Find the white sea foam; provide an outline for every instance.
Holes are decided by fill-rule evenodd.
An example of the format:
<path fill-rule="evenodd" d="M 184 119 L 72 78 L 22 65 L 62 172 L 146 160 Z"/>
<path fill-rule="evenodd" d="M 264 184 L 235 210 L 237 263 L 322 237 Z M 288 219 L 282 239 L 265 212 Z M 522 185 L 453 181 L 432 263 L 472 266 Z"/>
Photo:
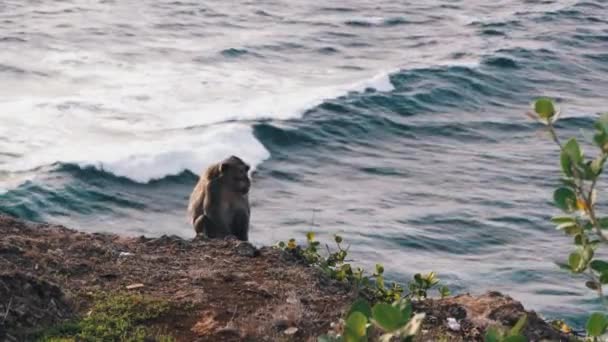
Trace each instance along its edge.
<path fill-rule="evenodd" d="M 45 82 L 50 86 L 44 88 L 34 86 L 34 79 L 30 88 L 26 79 L 22 87 L 36 90 L 25 96 L 22 89 L 15 89 L 0 99 L 3 110 L 0 114 L 12 152 L 22 155 L 18 160 L 6 160 L 1 169 L 13 172 L 21 172 L 60 162 L 96 167 L 139 182 L 146 182 L 188 170 L 197 173 L 205 166 L 231 154 L 237 154 L 255 166 L 269 157 L 269 152 L 254 137 L 250 123 L 228 123 L 266 118 L 280 120 L 299 118 L 308 110 L 327 100 L 369 88 L 390 92 L 393 88 L 388 73 L 380 73 L 370 78 L 362 77 L 360 81 L 345 80 L 335 76 L 329 77 L 327 82 L 319 82 L 319 78 L 299 80 L 277 75 L 270 77 L 259 70 L 229 66 L 203 66 L 188 64 L 182 66 L 171 63 L 157 62 L 138 65 L 122 63 L 92 52 L 50 52 L 43 62 L 58 66 L 61 76 Z"/>
<path fill-rule="evenodd" d="M 140 182 L 148 182 L 152 180 L 178 174 L 187 169 L 198 174 L 206 166 L 233 154 L 239 156 L 251 164 L 253 168 L 269 157 L 269 153 L 253 135 L 252 128 L 244 124 L 232 123 L 189 130 L 176 135 L 171 132 L 142 134 L 135 136 L 117 136 L 112 139 L 106 136 L 94 136 L 74 135 L 53 146 L 30 152 L 27 157 L 12 165 L 11 171 L 19 171 L 30 170 L 41 165 L 49 165 L 57 162 L 77 164 L 82 167 L 93 167 Z M 83 139 L 84 144 L 79 144 L 79 139 Z"/>

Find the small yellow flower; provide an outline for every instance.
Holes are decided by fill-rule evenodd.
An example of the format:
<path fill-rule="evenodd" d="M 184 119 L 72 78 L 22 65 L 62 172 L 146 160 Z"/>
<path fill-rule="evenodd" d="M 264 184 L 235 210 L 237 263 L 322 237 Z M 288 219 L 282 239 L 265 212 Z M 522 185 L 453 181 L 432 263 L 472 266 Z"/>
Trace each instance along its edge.
<path fill-rule="evenodd" d="M 307 235 L 306 233 L 307 239 L 309 242 L 313 241 L 315 236 L 314 232 L 310 231 L 312 232 L 308 232 Z"/>
<path fill-rule="evenodd" d="M 579 197 L 578 197 L 576 202 L 576 206 L 578 210 L 586 214 L 587 212 L 588 214 L 588 207 L 585 200 Z"/>
<path fill-rule="evenodd" d="M 291 239 L 288 241 L 287 248 L 290 249 L 294 249 L 298 246 L 297 245 L 295 241 L 295 239 Z"/>
<path fill-rule="evenodd" d="M 562 322 L 560 330 L 565 333 L 568 334 L 572 332 L 571 328 L 564 322 Z"/>

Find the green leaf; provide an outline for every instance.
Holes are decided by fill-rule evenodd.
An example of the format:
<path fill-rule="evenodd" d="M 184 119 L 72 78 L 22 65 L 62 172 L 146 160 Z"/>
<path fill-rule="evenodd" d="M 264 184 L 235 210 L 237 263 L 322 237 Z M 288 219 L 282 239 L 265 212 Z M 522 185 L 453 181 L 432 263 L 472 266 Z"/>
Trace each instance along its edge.
<path fill-rule="evenodd" d="M 555 228 L 558 229 L 563 229 L 563 230 L 566 234 L 570 236 L 574 236 L 579 234 L 582 232 L 582 228 L 580 226 L 576 225 L 574 226 L 570 226 L 562 227 L 560 228 L 559 226 Z"/>
<path fill-rule="evenodd" d="M 371 307 L 367 301 L 363 299 L 358 299 L 352 304 L 350 309 L 346 317 L 350 317 L 352 313 L 357 312 L 359 312 L 365 316 L 366 318 L 370 318 L 372 315 Z"/>
<path fill-rule="evenodd" d="M 554 116 L 555 114 L 555 108 L 552 100 L 548 98 L 540 98 L 535 101 L 534 108 L 535 111 L 538 116 L 543 119 L 548 119 Z"/>
<path fill-rule="evenodd" d="M 555 224 L 559 225 L 567 223 L 575 223 L 576 221 L 577 220 L 573 217 L 569 216 L 557 216 L 550 219 Z"/>
<path fill-rule="evenodd" d="M 592 173 L 593 171 L 594 176 L 598 176 L 602 171 L 604 163 L 605 163 L 606 159 L 602 154 L 595 159 L 591 162 L 590 166 Z"/>
<path fill-rule="evenodd" d="M 557 226 L 556 227 L 557 230 L 564 230 L 568 228 L 576 228 L 577 226 L 576 222 L 566 222 L 562 223 Z"/>
<path fill-rule="evenodd" d="M 403 319 L 404 318 L 401 311 L 398 308 L 386 303 L 379 303 L 374 306 L 372 310 L 373 314 L 373 318 L 376 323 L 387 332 L 391 332 L 396 330 L 403 326 L 408 321 Z"/>
<path fill-rule="evenodd" d="M 430 272 L 424 276 L 424 278 L 430 287 L 434 286 L 435 285 L 439 282 L 439 280 L 436 276 L 436 273 L 434 272 Z"/>
<path fill-rule="evenodd" d="M 593 270 L 599 273 L 601 273 L 605 271 L 608 271 L 608 262 L 601 260 L 596 259 L 596 260 L 591 261 L 590 266 Z"/>
<path fill-rule="evenodd" d="M 583 160 L 583 154 L 581 149 L 576 139 L 574 138 L 570 138 L 566 143 L 563 148 L 564 152 L 566 152 L 567 155 L 574 164 L 578 164 L 582 162 Z"/>
<path fill-rule="evenodd" d="M 307 234 L 306 233 L 307 241 L 311 242 L 313 241 L 315 236 L 314 232 L 309 232 Z"/>
<path fill-rule="evenodd" d="M 607 229 L 608 227 L 608 217 L 602 217 L 604 218 L 599 218 L 598 221 L 599 224 L 602 229 Z"/>
<path fill-rule="evenodd" d="M 577 272 L 579 271 L 582 260 L 582 255 L 578 252 L 574 252 L 570 254 L 568 261 L 569 266 L 572 271 Z"/>
<path fill-rule="evenodd" d="M 523 329 L 527 321 L 527 315 L 525 314 L 521 316 L 517 322 L 511 329 L 509 332 L 509 335 L 516 335 L 523 331 Z"/>
<path fill-rule="evenodd" d="M 495 327 L 491 327 L 487 329 L 484 340 L 486 342 L 500 342 L 502 338 L 500 333 Z"/>
<path fill-rule="evenodd" d="M 376 274 L 380 274 L 379 275 L 383 274 L 384 270 L 384 267 L 380 264 L 376 264 Z"/>
<path fill-rule="evenodd" d="M 585 266 L 591 261 L 594 255 L 594 252 L 591 246 L 585 246 L 581 254 L 582 258 L 582 261 Z"/>
<path fill-rule="evenodd" d="M 600 284 L 598 282 L 594 281 L 587 281 L 585 284 L 587 288 L 591 289 L 592 290 L 598 290 L 600 288 Z"/>
<path fill-rule="evenodd" d="M 608 142 L 608 134 L 605 132 L 601 131 L 597 133 L 593 136 L 593 141 L 596 145 L 597 146 L 604 151 L 606 151 L 606 149 Z"/>
<path fill-rule="evenodd" d="M 573 177 L 572 167 L 572 163 L 570 159 L 565 151 L 560 152 L 560 164 L 563 172 L 565 176 L 569 177 Z M 574 182 L 572 182 L 568 184 L 565 184 L 571 188 L 575 188 L 575 186 L 576 186 Z"/>
<path fill-rule="evenodd" d="M 360 312 L 354 312 L 347 318 L 346 322 L 346 326 L 347 334 L 345 334 L 346 341 L 360 341 L 366 337 L 367 325 L 368 319 Z"/>
<path fill-rule="evenodd" d="M 602 273 L 601 271 L 600 280 L 601 284 L 608 284 L 608 271 L 603 271 Z"/>
<path fill-rule="evenodd" d="M 450 295 L 450 291 L 448 287 L 444 285 L 439 288 L 439 290 L 438 290 L 441 297 L 442 298 L 448 297 Z"/>
<path fill-rule="evenodd" d="M 405 300 L 401 300 L 394 303 L 393 306 L 396 306 L 401 311 L 402 319 L 407 322 L 410 318 L 412 313 L 412 306 L 411 301 L 403 299 Z"/>
<path fill-rule="evenodd" d="M 573 176 L 573 168 L 574 168 L 581 163 L 583 159 L 582 152 L 578 143 L 575 138 L 571 138 L 564 146 L 562 151 L 560 155 L 560 161 L 562 168 L 562 170 L 566 176 L 571 177 Z"/>
<path fill-rule="evenodd" d="M 560 187 L 554 193 L 554 201 L 557 207 L 566 212 L 571 212 L 575 211 L 576 207 L 576 194 L 572 190 L 568 188 Z"/>
<path fill-rule="evenodd" d="M 587 161 L 586 163 L 582 164 L 580 164 L 580 170 L 583 171 L 579 173 L 579 174 L 582 179 L 589 180 L 593 180 L 597 175 L 594 171 L 592 166 L 593 162 L 594 161 Z"/>
<path fill-rule="evenodd" d="M 511 335 L 502 340 L 502 342 L 528 342 L 528 339 L 522 335 Z"/>
<path fill-rule="evenodd" d="M 560 180 L 563 185 L 572 189 L 575 189 L 577 185 L 576 186 L 576 182 L 573 179 L 569 178 L 561 178 Z"/>
<path fill-rule="evenodd" d="M 605 331 L 608 323 L 606 318 L 604 314 L 600 313 L 593 313 L 589 318 L 587 322 L 586 328 L 588 335 L 594 337 L 598 337 L 602 335 Z"/>
<path fill-rule="evenodd" d="M 593 139 L 594 142 L 602 151 L 606 152 L 608 149 L 608 114 L 602 114 L 600 118 L 594 125 L 596 132 Z"/>

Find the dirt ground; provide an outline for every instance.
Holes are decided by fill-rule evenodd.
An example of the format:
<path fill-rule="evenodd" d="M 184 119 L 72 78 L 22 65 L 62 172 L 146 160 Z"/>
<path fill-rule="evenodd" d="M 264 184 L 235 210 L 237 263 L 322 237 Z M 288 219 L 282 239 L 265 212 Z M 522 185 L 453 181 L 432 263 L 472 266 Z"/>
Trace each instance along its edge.
<path fill-rule="evenodd" d="M 338 322 L 356 296 L 348 285 L 328 279 L 290 254 L 270 247 L 256 249 L 249 244 L 231 240 L 186 240 L 176 237 L 144 238 L 130 238 L 106 234 L 89 234 L 53 225 L 29 223 L 0 215 L 0 341 L 23 341 L 29 333 L 86 313 L 91 304 L 91 293 L 102 291 L 127 291 L 165 300 L 183 309 L 149 323 L 180 341 L 315 341 L 318 335 L 328 331 L 332 322 Z M 429 300 L 415 304 L 415 311 L 428 313 L 419 340 L 431 341 L 439 339 L 470 341 L 480 340 L 486 326 L 494 324 L 512 325 L 525 311 L 521 304 L 498 293 L 490 293 L 477 297 L 463 295 L 440 300 Z M 546 339 L 556 341 L 566 339 L 533 313 L 529 313 L 530 317 L 525 333 L 532 340 Z M 458 330 L 449 329 L 447 318 L 455 318 L 461 326 Z"/>

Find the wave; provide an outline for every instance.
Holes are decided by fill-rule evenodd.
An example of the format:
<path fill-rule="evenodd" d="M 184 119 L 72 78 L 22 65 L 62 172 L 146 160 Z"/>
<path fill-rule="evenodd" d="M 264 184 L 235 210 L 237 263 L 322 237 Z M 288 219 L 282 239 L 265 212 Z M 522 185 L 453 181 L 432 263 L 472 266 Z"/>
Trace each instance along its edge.
<path fill-rule="evenodd" d="M 12 172 L 21 172 L 34 169 L 42 165 L 63 164 L 71 163 L 83 168 L 90 167 L 109 172 L 117 176 L 128 178 L 137 182 L 145 183 L 172 175 L 176 175 L 186 170 L 199 174 L 203 167 L 233 154 L 238 155 L 251 164 L 253 168 L 269 157 L 269 153 L 253 135 L 252 128 L 244 124 L 229 123 L 206 127 L 192 128 L 184 131 L 159 133 L 155 136 L 142 136 L 137 139 L 123 139 L 117 137 L 109 142 L 106 137 L 98 141 L 91 141 L 85 146 L 73 141 L 29 154 L 18 162 L 3 167 Z"/>
<path fill-rule="evenodd" d="M 284 93 L 265 96 L 251 96 L 246 100 L 235 99 L 234 103 L 217 102 L 199 106 L 205 110 L 177 110 L 175 114 L 155 121 L 155 117 L 142 111 L 147 108 L 151 113 L 156 108 L 168 107 L 167 103 L 152 105 L 140 102 L 165 101 L 166 96 L 157 95 L 136 99 L 137 104 L 108 98 L 103 104 L 68 98 L 53 100 L 34 98 L 27 101 L 14 101 L 10 107 L 14 116 L 6 118 L 18 129 L 12 130 L 6 125 L 6 136 L 15 141 L 26 141 L 30 147 L 16 160 L 12 160 L 2 165 L 2 170 L 12 172 L 22 172 L 57 163 L 70 163 L 84 167 L 92 167 L 143 183 L 178 174 L 186 170 L 197 174 L 207 165 L 233 154 L 238 155 L 252 165 L 252 169 L 269 157 L 269 153 L 255 137 L 249 120 L 272 119 L 284 120 L 301 117 L 306 111 L 319 105 L 328 99 L 340 97 L 353 91 L 362 91 L 372 88 L 378 91 L 390 91 L 394 88 L 390 80 L 389 73 L 385 72 L 364 80 L 336 86 L 298 88 Z M 128 106 L 139 109 L 142 113 L 129 113 Z M 47 129 L 59 126 L 55 131 Z M 31 132 L 42 132 L 38 136 Z"/>

